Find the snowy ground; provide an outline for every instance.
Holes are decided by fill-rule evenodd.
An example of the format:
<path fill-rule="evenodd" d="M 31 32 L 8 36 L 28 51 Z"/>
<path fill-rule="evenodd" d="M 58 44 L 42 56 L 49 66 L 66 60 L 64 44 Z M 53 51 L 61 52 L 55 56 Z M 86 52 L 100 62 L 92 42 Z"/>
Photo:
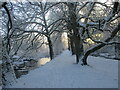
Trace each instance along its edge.
<path fill-rule="evenodd" d="M 17 80 L 17 83 L 15 83 L 11 86 L 7 86 L 10 88 L 118 88 L 118 61 L 109 59 L 106 59 L 98 57 L 94 57 L 90 56 L 88 59 L 89 63 L 91 66 L 82 66 L 79 64 L 74 64 L 75 62 L 75 56 L 71 56 L 70 52 L 68 51 L 64 51 L 63 53 L 50 62 L 43 66 L 41 66 L 41 67 L 31 71 L 29 74 L 23 76 Z"/>

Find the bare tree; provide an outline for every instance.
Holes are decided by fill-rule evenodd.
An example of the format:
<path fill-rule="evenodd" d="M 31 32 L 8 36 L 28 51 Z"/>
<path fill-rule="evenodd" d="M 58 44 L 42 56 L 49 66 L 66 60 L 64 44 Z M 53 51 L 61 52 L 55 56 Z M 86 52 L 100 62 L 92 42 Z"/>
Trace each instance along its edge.
<path fill-rule="evenodd" d="M 106 18 L 105 16 L 102 20 L 99 20 L 103 22 L 99 23 L 100 28 L 99 26 L 98 30 L 105 31 L 103 32 L 107 31 L 108 27 L 109 28 L 108 32 L 110 29 L 110 33 L 111 32 L 109 36 L 102 41 L 96 40 L 91 37 L 89 31 L 89 30 L 86 26 L 87 29 L 86 30 L 87 34 L 91 39 L 92 40 L 96 43 L 99 43 L 97 45 L 93 47 L 86 51 L 83 58 L 82 57 L 83 65 L 87 65 L 87 57 L 92 53 L 107 45 L 112 44 L 119 43 L 117 42 L 110 42 L 117 34 L 119 30 L 120 26 L 120 25 L 119 21 L 117 24 L 117 22 L 113 25 L 112 25 L 113 21 L 117 19 L 119 16 L 118 15 L 119 9 L 120 7 L 117 7 L 116 11 L 114 7 L 115 7 L 115 6 L 115 2 L 112 9 L 109 10 L 111 11 L 107 14 Z M 96 24 L 98 23 L 94 23 L 94 27 L 95 25 Z M 104 4 L 100 3 L 98 3 L 102 5 Z M 110 26 L 111 24 L 112 26 L 112 27 Z"/>
<path fill-rule="evenodd" d="M 39 35 L 44 35 L 45 38 L 46 36 L 49 48 L 49 53 L 51 60 L 54 58 L 54 53 L 53 46 L 51 38 L 52 33 L 57 32 L 59 32 L 58 27 L 62 25 L 63 19 L 59 18 L 54 19 L 53 21 L 48 18 L 51 11 L 52 13 L 52 10 L 51 10 L 53 6 L 57 5 L 57 3 L 39 2 L 40 3 L 36 2 L 30 2 L 22 5 L 26 7 L 21 7 L 24 8 L 24 9 L 26 13 L 27 11 L 27 9 L 25 9 L 27 7 L 24 5 L 29 5 L 30 7 L 28 8 L 32 11 L 29 12 L 32 12 L 33 10 L 34 14 L 33 17 L 31 14 L 31 16 L 29 15 L 28 19 L 32 18 L 31 19 L 30 21 L 25 21 L 20 24 L 20 27 L 15 28 L 19 30 L 22 31 L 24 32 L 22 33 L 37 33 Z M 21 27 L 22 25 L 22 29 Z"/>
<path fill-rule="evenodd" d="M 2 72 L 2 76 L 3 82 L 4 85 L 11 82 L 12 81 L 16 79 L 15 72 L 14 74 L 14 69 L 12 64 L 10 56 L 11 44 L 11 40 L 10 36 L 11 36 L 12 23 L 11 16 L 9 10 L 7 6 L 7 3 L 5 2 L 3 3 L 1 8 L 4 8 L 5 12 L 6 11 L 8 18 L 6 19 L 8 19 L 6 24 L 7 28 L 7 31 L 6 36 L 4 40 L 2 40 L 2 47 L 3 45 L 2 52 L 2 58 L 3 62 L 2 66 L 3 66 Z M 9 75 L 9 76 L 5 73 L 10 72 Z M 11 77 L 11 80 L 7 79 L 10 78 Z M 6 81 L 7 80 L 7 83 Z"/>

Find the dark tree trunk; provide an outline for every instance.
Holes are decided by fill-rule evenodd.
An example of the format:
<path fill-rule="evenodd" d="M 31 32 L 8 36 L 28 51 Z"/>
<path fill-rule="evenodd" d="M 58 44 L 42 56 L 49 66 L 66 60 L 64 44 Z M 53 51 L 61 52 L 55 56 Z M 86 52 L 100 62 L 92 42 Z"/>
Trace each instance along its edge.
<path fill-rule="evenodd" d="M 71 36 L 67 35 L 68 39 L 68 50 L 70 51 L 71 50 L 70 43 L 70 37 Z"/>
<path fill-rule="evenodd" d="M 68 50 L 72 52 L 73 54 L 72 50 L 72 46 L 71 43 L 72 45 L 72 40 L 70 39 L 72 39 L 70 34 L 68 33 L 67 37 L 68 35 Z"/>
<path fill-rule="evenodd" d="M 80 41 L 78 36 L 75 36 L 75 41 L 74 39 L 75 44 L 75 48 L 76 58 L 76 62 L 78 65 L 80 54 Z"/>
<path fill-rule="evenodd" d="M 94 47 L 90 49 L 85 53 L 83 59 L 82 57 L 83 64 L 81 65 L 87 65 L 87 57 L 92 53 L 98 50 L 106 45 L 107 44 L 102 43 L 100 44 L 99 44 Z M 108 37 L 104 42 L 108 43 L 106 42 L 108 42 L 115 37 L 115 36 L 119 30 L 120 28 L 120 22 L 117 26 L 112 32 L 110 36 L 111 37 Z"/>
<path fill-rule="evenodd" d="M 87 65 L 87 57 L 92 53 L 98 50 L 106 45 L 107 44 L 102 44 L 104 43 L 100 44 L 87 51 L 84 56 L 82 60 L 83 61 L 83 65 Z"/>
<path fill-rule="evenodd" d="M 50 60 L 51 58 L 51 61 L 54 57 L 53 47 L 52 42 L 50 38 L 51 37 L 47 37 L 49 49 Z"/>
<path fill-rule="evenodd" d="M 72 32 L 73 36 L 71 40 L 73 41 L 70 41 L 74 43 L 72 44 L 70 45 L 73 45 L 75 50 L 74 49 L 76 57 L 76 62 L 78 65 L 79 59 L 83 54 L 83 44 L 80 36 L 78 24 L 77 20 L 77 16 L 75 12 L 76 12 L 76 7 L 77 5 L 74 1 L 73 3 L 69 3 L 68 7 L 69 5 L 69 13 L 70 17 L 69 15 L 70 21 L 70 25 L 69 25 L 73 33 Z"/>
<path fill-rule="evenodd" d="M 75 54 L 75 45 L 73 39 L 74 41 L 74 37 L 71 31 L 71 29 L 69 29 L 68 38 L 68 50 L 72 52 L 72 56 L 73 55 Z M 69 27 L 68 26 L 68 28 L 69 28 Z"/>
<path fill-rule="evenodd" d="M 84 53 L 83 45 L 80 35 L 75 35 L 74 41 L 75 45 L 75 49 L 76 57 L 76 62 L 78 65 L 80 57 L 82 57 Z"/>
<path fill-rule="evenodd" d="M 73 56 L 75 53 L 75 48 L 74 41 L 72 40 L 74 40 L 73 36 L 70 36 L 70 46 L 72 54 Z"/>

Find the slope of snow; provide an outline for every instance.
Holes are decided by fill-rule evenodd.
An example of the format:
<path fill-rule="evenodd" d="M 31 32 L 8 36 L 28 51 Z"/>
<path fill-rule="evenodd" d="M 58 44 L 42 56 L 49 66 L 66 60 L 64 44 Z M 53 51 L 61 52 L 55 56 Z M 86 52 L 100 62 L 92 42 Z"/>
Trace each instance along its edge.
<path fill-rule="evenodd" d="M 11 86 L 7 86 L 8 89 L 8 87 L 11 88 L 118 88 L 118 61 L 106 59 L 98 57 L 89 56 L 88 60 L 90 65 L 91 66 L 82 66 L 79 64 L 74 64 L 75 62 L 75 56 L 71 56 L 70 52 L 68 51 L 64 51 L 63 53 L 54 59 L 50 62 L 45 65 L 38 68 L 30 72 L 29 73 L 29 74 L 23 76 L 17 80 L 17 83 L 13 83 L 13 85 Z"/>

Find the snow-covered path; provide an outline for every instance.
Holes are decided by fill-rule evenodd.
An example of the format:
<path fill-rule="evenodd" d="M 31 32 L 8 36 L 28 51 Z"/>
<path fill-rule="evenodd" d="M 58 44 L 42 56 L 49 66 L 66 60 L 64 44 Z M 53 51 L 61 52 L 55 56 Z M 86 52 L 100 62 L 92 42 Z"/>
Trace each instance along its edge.
<path fill-rule="evenodd" d="M 82 66 L 79 64 L 74 64 L 75 62 L 75 56 L 71 56 L 70 52 L 68 51 L 64 51 L 63 53 L 50 62 L 45 65 L 30 72 L 29 73 L 29 74 L 23 76 L 17 80 L 17 83 L 15 83 L 11 86 L 9 86 L 7 87 L 14 88 L 117 88 L 118 86 L 118 61 L 106 59 L 98 57 L 94 57 L 90 56 L 88 59 L 89 63 L 91 66 L 92 67 L 86 66 Z"/>

